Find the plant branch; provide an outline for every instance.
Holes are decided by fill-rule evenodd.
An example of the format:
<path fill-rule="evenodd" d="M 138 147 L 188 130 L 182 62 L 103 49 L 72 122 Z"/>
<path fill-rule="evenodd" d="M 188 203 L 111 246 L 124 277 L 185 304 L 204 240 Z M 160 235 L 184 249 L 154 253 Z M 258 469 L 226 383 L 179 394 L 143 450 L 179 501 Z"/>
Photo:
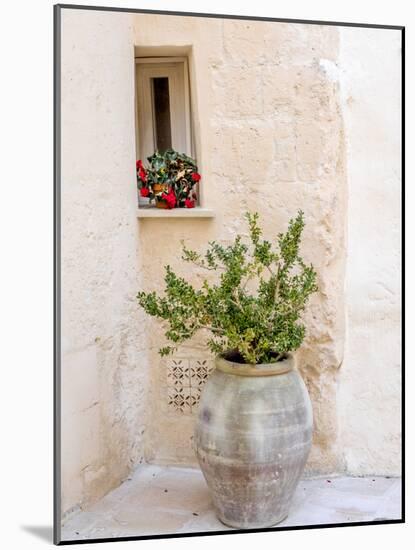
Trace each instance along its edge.
<path fill-rule="evenodd" d="M 217 281 L 211 282 L 205 278 L 201 288 L 196 289 L 184 278 L 178 276 L 166 265 L 165 292 L 159 296 L 155 291 L 147 293 L 141 291 L 137 295 L 140 304 L 148 314 L 159 318 L 169 327 L 165 335 L 175 346 L 160 348 L 161 356 L 170 353 L 176 346 L 191 338 L 198 330 L 204 329 L 211 334 L 206 344 L 213 353 L 222 353 L 231 349 L 236 350 L 246 363 L 264 363 L 277 361 L 300 346 L 305 336 L 305 328 L 300 318 L 311 293 L 317 291 L 316 274 L 312 265 L 305 265 L 299 253 L 301 234 L 304 225 L 303 214 L 301 210 L 289 223 L 287 232 L 278 235 L 277 249 L 273 249 L 272 243 L 261 239 L 261 230 L 258 223 L 258 215 L 248 214 L 252 247 L 241 243 L 241 236 L 236 236 L 234 244 L 224 246 L 212 241 L 204 257 L 197 252 L 183 248 L 183 259 L 196 267 L 215 272 L 224 270 L 225 274 L 217 273 Z M 245 290 L 250 281 L 256 282 L 257 290 L 249 293 Z"/>
<path fill-rule="evenodd" d="M 225 271 L 226 269 L 225 267 L 218 265 L 215 267 L 211 267 L 207 266 L 204 264 L 199 262 L 193 261 L 194 265 L 196 265 L 196 266 L 209 271 L 215 271 L 218 269 Z"/>
<path fill-rule="evenodd" d="M 199 325 L 196 330 L 201 329 L 205 329 L 210 331 L 214 333 L 221 334 L 225 334 L 225 331 L 222 329 L 208 325 Z"/>
<path fill-rule="evenodd" d="M 277 271 L 276 276 L 276 283 L 274 295 L 274 303 L 277 299 L 279 294 L 280 278 L 280 264 L 278 263 Z"/>

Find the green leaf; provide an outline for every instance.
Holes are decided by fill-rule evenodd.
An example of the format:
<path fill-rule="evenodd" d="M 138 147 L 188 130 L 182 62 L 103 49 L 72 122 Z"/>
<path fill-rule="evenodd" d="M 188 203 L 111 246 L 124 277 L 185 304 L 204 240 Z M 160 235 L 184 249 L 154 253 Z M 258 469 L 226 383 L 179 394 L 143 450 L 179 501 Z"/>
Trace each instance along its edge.
<path fill-rule="evenodd" d="M 174 351 L 177 345 L 191 338 L 200 329 L 209 330 L 211 335 L 206 344 L 212 353 L 219 354 L 232 350 L 247 363 L 265 363 L 277 361 L 300 346 L 305 336 L 305 328 L 301 318 L 310 295 L 318 290 L 316 282 L 317 275 L 312 265 L 307 265 L 299 255 L 301 238 L 304 227 L 304 215 L 301 211 L 289 222 L 287 231 L 278 235 L 276 246 L 269 241 L 262 239 L 258 213 L 246 213 L 249 230 L 249 239 L 246 243 L 241 235 L 237 235 L 233 243 L 227 245 L 212 240 L 203 254 L 190 249 L 182 241 L 182 260 L 194 264 L 195 269 L 216 272 L 216 282 L 204 279 L 200 289 L 194 288 L 185 278 L 175 273 L 170 266 L 166 266 L 164 294 L 140 291 L 137 296 L 139 304 L 150 315 L 167 321 L 168 326 L 164 336 L 176 346 L 160 348 L 160 354 L 165 355 Z M 178 155 L 178 161 L 184 162 L 182 156 Z M 248 291 L 251 285 L 256 290 Z"/>

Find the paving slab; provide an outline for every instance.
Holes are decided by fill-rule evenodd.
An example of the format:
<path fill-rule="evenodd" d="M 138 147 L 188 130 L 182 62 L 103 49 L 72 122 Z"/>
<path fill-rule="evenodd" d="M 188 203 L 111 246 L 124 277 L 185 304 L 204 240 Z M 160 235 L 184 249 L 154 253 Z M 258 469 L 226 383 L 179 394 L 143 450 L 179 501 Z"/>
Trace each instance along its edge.
<path fill-rule="evenodd" d="M 230 527 L 224 525 L 216 518 L 207 486 L 200 469 L 169 466 L 140 465 L 126 481 L 99 501 L 87 509 L 75 512 L 62 523 L 62 541 L 164 534 L 178 534 L 211 531 L 230 531 Z M 375 477 L 354 477 L 341 476 L 301 479 L 294 496 L 289 516 L 278 527 L 304 526 L 321 524 L 348 523 L 397 519 L 401 519 L 401 478 Z"/>

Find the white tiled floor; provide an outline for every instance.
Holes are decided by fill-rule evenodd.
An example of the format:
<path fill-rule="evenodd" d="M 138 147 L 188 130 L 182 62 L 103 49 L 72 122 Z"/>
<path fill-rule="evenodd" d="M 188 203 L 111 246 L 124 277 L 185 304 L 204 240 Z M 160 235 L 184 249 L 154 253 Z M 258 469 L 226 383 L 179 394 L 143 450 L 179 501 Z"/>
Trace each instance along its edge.
<path fill-rule="evenodd" d="M 215 517 L 208 490 L 200 470 L 187 468 L 141 465 L 129 479 L 89 509 L 75 514 L 64 523 L 62 530 L 62 540 L 68 540 L 139 536 L 159 534 L 230 530 Z M 401 518 L 401 480 L 396 478 L 374 477 L 359 478 L 347 477 L 332 477 L 330 478 L 306 479 L 300 482 L 293 501 L 290 516 L 277 527 L 368 521 Z"/>

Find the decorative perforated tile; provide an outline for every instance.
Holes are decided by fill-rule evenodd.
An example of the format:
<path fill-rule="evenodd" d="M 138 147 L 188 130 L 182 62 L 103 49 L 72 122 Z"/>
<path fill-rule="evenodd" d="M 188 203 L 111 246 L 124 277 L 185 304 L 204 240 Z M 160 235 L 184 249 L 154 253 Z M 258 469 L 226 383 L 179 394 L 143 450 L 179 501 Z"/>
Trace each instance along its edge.
<path fill-rule="evenodd" d="M 176 412 L 185 413 L 191 413 L 192 404 L 190 392 L 190 387 L 184 388 L 168 387 L 168 405 L 170 409 Z"/>
<path fill-rule="evenodd" d="M 212 362 L 206 359 L 194 359 L 190 361 L 190 385 L 193 387 L 201 388 L 207 379 L 210 373 L 213 369 Z"/>
<path fill-rule="evenodd" d="M 179 358 L 177 357 L 166 360 L 166 382 L 168 411 L 176 413 L 187 414 L 194 413 L 199 402 L 202 388 L 214 366 L 211 360 L 202 358 Z"/>
<path fill-rule="evenodd" d="M 179 389 L 183 387 L 190 386 L 189 373 L 189 359 L 169 359 L 167 362 L 167 385 L 175 387 Z"/>

